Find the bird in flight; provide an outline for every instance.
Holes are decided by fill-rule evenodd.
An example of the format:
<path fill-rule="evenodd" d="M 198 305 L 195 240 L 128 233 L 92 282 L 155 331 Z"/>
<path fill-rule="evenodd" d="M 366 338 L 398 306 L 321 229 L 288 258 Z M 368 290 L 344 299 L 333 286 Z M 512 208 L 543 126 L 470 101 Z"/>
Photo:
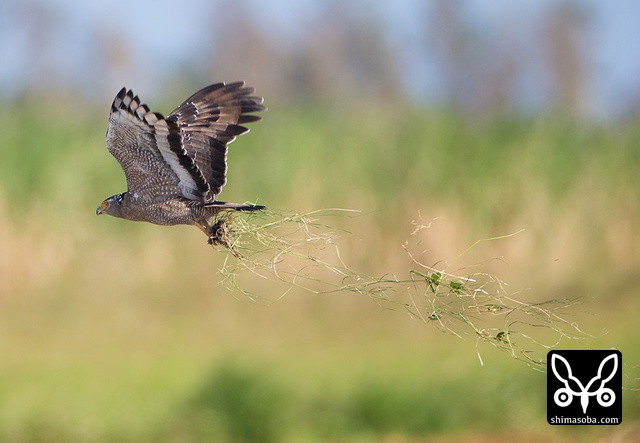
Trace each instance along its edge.
<path fill-rule="evenodd" d="M 96 210 L 96 215 L 105 214 L 133 221 L 144 221 L 161 225 L 195 225 L 208 236 L 210 244 L 218 243 L 216 215 L 224 210 L 251 211 L 262 210 L 265 206 L 221 202 L 216 199 L 226 182 L 228 145 L 238 136 L 250 131 L 243 124 L 262 119 L 253 113 L 265 110 L 262 97 L 253 96 L 254 89 L 241 82 L 213 84 L 200 90 L 188 98 L 165 118 L 161 114 L 150 111 L 131 90 L 124 88 L 118 93 L 111 106 L 106 142 L 107 149 L 120 164 L 126 177 L 127 191 L 105 199 Z"/>

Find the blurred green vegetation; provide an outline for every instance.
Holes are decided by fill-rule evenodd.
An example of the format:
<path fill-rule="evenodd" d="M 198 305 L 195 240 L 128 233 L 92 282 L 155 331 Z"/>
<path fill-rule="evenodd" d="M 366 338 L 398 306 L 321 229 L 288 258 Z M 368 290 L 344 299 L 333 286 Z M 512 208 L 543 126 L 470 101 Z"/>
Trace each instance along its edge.
<path fill-rule="evenodd" d="M 124 175 L 104 147 L 106 110 L 88 108 L 79 114 L 75 103 L 26 103 L 0 107 L 0 244 L 0 442 L 81 441 L 419 441 L 436 436 L 456 441 L 519 435 L 525 440 L 542 436 L 550 442 L 600 437 L 638 427 L 640 408 L 637 392 L 626 391 L 624 424 L 617 428 L 552 429 L 545 423 L 545 376 L 491 349 L 480 349 L 485 366 L 478 364 L 474 336 L 460 340 L 355 294 L 314 296 L 294 290 L 275 303 L 253 303 L 226 291 L 219 283 L 218 271 L 225 253 L 210 250 L 198 229 L 165 228 L 94 216 L 94 210 L 103 198 L 125 190 Z M 249 201 L 302 212 L 327 207 L 360 209 L 364 215 L 335 222 L 355 235 L 344 245 L 343 255 L 355 267 L 377 275 L 405 270 L 409 261 L 399 245 L 408 238 L 417 217 L 434 224 L 424 244 L 433 263 L 452 260 L 476 240 L 526 229 L 523 235 L 483 247 L 468 260 L 485 264 L 516 292 L 531 288 L 518 296 L 539 299 L 585 295 L 591 301 L 574 317 L 594 338 L 560 344 L 566 347 L 615 347 L 621 349 L 629 372 L 627 387 L 637 387 L 638 340 L 636 330 L 640 211 L 640 131 L 634 122 L 606 125 L 570 120 L 557 115 L 540 118 L 512 117 L 489 121 L 472 121 L 450 112 L 404 108 L 282 109 L 272 105 L 265 118 L 230 147 L 229 183 L 220 198 L 230 201 Z M 279 297 L 266 284 L 257 282 L 268 300 Z"/>

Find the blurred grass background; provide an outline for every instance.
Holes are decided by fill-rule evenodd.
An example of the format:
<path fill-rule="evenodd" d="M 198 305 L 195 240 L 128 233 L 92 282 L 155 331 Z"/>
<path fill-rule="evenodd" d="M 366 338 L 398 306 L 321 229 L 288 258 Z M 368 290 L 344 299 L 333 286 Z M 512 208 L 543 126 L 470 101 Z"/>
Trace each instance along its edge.
<path fill-rule="evenodd" d="M 216 52 L 214 65 L 170 80 L 156 96 L 140 94 L 152 109 L 166 113 L 197 88 L 214 81 L 248 78 L 266 98 L 269 112 L 229 149 L 229 184 L 220 198 L 230 201 L 254 201 L 278 209 L 302 212 L 331 207 L 359 209 L 362 215 L 329 221 L 353 234 L 338 239 L 346 263 L 372 275 L 407 272 L 410 260 L 401 245 L 409 239 L 416 219 L 432 224 L 423 243 L 427 264 L 450 262 L 477 240 L 524 230 L 513 238 L 480 244 L 456 264 L 496 274 L 523 301 L 585 296 L 585 304 L 572 308 L 569 317 L 593 337 L 560 343 L 560 348 L 618 348 L 625 362 L 624 423 L 618 427 L 550 427 L 546 422 L 546 376 L 489 347 L 479 347 L 485 366 L 479 364 L 475 337 L 456 338 L 408 316 L 404 310 L 391 310 L 351 293 L 314 295 L 294 289 L 276 302 L 252 302 L 221 286 L 219 270 L 226 252 L 212 250 L 199 230 L 188 227 L 167 228 L 94 216 L 101 199 L 125 189 L 123 173 L 103 145 L 109 105 L 116 88 L 94 100 L 61 82 L 52 88 L 32 85 L 0 106 L 0 442 L 279 441 L 540 441 L 630 440 L 640 431 L 637 363 L 640 356 L 637 328 L 640 227 L 640 134 L 636 114 L 606 121 L 585 116 L 571 92 L 544 112 L 517 112 L 508 105 L 468 103 L 455 93 L 447 106 L 432 106 L 403 97 L 383 67 L 392 50 L 374 56 L 376 47 L 359 46 L 327 64 L 345 75 L 335 91 L 323 81 L 322 58 L 307 55 L 301 69 L 277 82 L 269 60 L 282 60 L 263 36 L 235 31 L 233 49 Z M 341 48 L 377 28 L 361 23 L 352 34 L 353 16 L 341 15 L 332 49 Z M 353 53 L 372 63 L 373 77 L 350 67 Z M 258 280 L 250 284 L 271 301 L 281 294 Z M 238 53 L 255 54 L 256 64 L 237 65 Z M 107 54 L 118 54 L 127 45 L 117 40 Z M 125 82 L 135 70 L 134 63 L 122 76 Z"/>

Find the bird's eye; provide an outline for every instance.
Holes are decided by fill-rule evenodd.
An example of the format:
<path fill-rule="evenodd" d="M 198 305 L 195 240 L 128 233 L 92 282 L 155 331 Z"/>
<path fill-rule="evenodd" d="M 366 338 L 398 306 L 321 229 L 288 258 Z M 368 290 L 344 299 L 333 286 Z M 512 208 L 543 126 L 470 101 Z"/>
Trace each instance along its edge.
<path fill-rule="evenodd" d="M 105 200 L 106 201 L 103 201 L 102 205 L 102 209 L 103 211 L 107 209 L 108 209 L 109 205 L 109 202 Z"/>

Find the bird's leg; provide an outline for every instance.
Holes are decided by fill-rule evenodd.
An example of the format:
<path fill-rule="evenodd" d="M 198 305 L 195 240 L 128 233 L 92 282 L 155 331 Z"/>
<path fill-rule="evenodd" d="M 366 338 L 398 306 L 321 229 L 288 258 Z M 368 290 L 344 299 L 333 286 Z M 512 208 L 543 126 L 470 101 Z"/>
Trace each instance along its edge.
<path fill-rule="evenodd" d="M 213 225 L 209 225 L 206 221 L 197 222 L 193 223 L 200 228 L 208 237 L 208 244 L 213 245 L 223 245 L 232 252 L 235 257 L 239 259 L 242 258 L 234 246 L 233 241 L 232 232 L 227 221 L 223 219 L 218 219 Z"/>
<path fill-rule="evenodd" d="M 212 227 L 204 220 L 197 220 L 199 221 L 194 221 L 193 225 L 197 227 L 201 230 L 209 237 L 209 244 L 212 244 L 212 235 L 211 230 L 212 232 Z"/>
<path fill-rule="evenodd" d="M 194 225 L 200 229 L 207 235 L 208 239 L 208 244 L 212 245 L 216 244 L 220 244 L 220 240 L 217 234 L 217 229 L 216 225 L 211 225 L 205 220 L 194 221 Z"/>

